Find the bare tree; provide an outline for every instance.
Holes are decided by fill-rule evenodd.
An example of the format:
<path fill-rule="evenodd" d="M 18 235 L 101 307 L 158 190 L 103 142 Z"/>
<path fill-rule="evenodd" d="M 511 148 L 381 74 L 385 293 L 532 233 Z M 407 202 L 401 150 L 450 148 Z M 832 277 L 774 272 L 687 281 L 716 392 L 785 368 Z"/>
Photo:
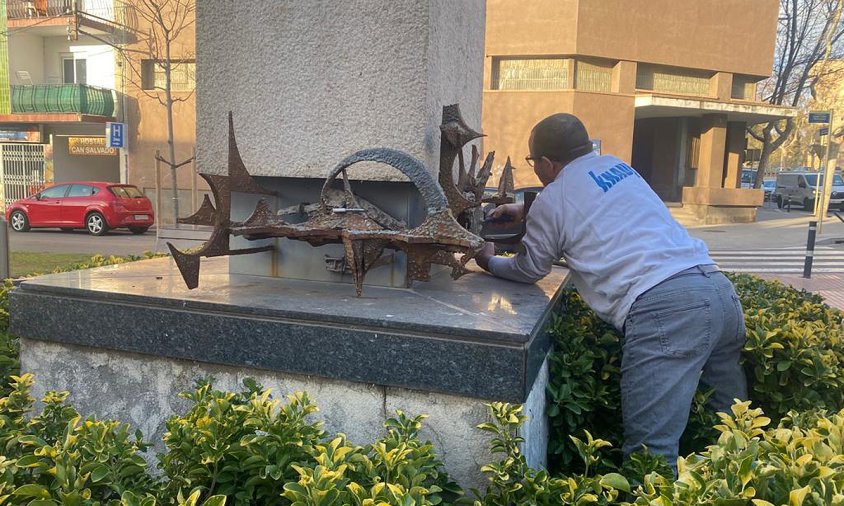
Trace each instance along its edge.
<path fill-rule="evenodd" d="M 164 92 L 163 98 L 157 93 L 146 93 L 156 99 L 166 108 L 168 133 L 168 156 L 167 160 L 159 159 L 170 167 L 173 184 L 173 198 L 174 226 L 178 227 L 179 208 L 177 176 L 177 169 L 191 162 L 192 158 L 177 163 L 175 152 L 173 117 L 173 103 L 188 100 L 190 96 L 174 97 L 172 91 L 172 74 L 184 61 L 186 55 L 182 54 L 178 60 L 173 57 L 173 45 L 187 28 L 195 23 L 195 0 L 135 0 L 137 16 L 144 20 L 149 27 L 147 34 L 148 57 L 163 71 L 164 80 L 163 87 L 154 82 L 153 88 Z"/>
<path fill-rule="evenodd" d="M 844 20 L 841 15 L 844 10 L 844 0 L 781 0 L 773 76 L 761 84 L 762 99 L 774 105 L 797 107 L 805 106 L 807 99 L 806 92 L 831 71 L 823 63 L 833 58 L 840 58 L 842 54 L 842 37 L 844 33 Z M 748 132 L 761 143 L 761 151 L 755 186 L 760 189 L 771 154 L 785 143 L 794 132 L 796 124 L 792 117 L 749 128 Z"/>
<path fill-rule="evenodd" d="M 177 96 L 173 95 L 173 75 L 194 59 L 192 54 L 187 54 L 182 48 L 182 36 L 195 25 L 195 0 L 123 0 L 118 5 L 118 19 L 116 24 L 122 37 L 105 38 L 91 33 L 86 34 L 114 47 L 121 53 L 125 73 L 137 89 L 166 108 L 167 120 L 167 158 L 156 155 L 159 161 L 169 166 L 171 172 L 174 224 L 178 227 L 179 206 L 177 176 L 177 169 L 191 162 L 193 157 L 180 161 L 176 160 L 173 112 L 174 104 L 186 101 L 192 97 L 194 90 Z"/>

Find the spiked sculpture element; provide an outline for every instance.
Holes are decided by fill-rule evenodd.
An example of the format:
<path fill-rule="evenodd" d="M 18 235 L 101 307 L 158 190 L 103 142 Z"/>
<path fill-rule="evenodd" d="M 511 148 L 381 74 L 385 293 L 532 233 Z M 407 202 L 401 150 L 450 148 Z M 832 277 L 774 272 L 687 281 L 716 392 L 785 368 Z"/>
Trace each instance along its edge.
<path fill-rule="evenodd" d="M 476 234 L 480 232 L 482 216 L 478 208 L 484 203 L 505 204 L 513 201 L 513 179 L 511 162 L 508 157 L 502 170 L 497 193 L 491 196 L 484 196 L 486 185 L 492 173 L 494 152 L 489 152 L 483 164 L 478 170 L 479 153 L 476 146 L 472 144 L 472 157 L 469 167 L 465 167 L 464 154 L 464 146 L 483 135 L 469 128 L 460 112 L 458 105 L 444 106 L 441 130 L 442 134 L 440 153 L 439 182 L 448 200 L 451 211 L 460 223 Z M 453 171 L 455 159 L 458 160 L 458 180 L 455 184 Z"/>

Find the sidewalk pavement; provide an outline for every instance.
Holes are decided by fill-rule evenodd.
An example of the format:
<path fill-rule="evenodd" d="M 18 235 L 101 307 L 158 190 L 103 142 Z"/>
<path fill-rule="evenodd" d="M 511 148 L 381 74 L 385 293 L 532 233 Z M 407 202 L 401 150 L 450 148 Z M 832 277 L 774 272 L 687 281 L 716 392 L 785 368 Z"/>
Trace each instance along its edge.
<path fill-rule="evenodd" d="M 769 203 L 757 211 L 757 223 L 713 225 L 689 228 L 691 234 L 707 243 L 710 250 L 746 250 L 751 251 L 778 248 L 806 247 L 809 222 L 815 220 L 811 214 L 797 207 L 788 212 L 779 209 Z M 844 272 L 840 273 L 814 273 L 810 279 L 804 279 L 800 274 L 783 274 L 763 273 L 755 274 L 763 278 L 771 280 L 776 279 L 795 288 L 820 294 L 830 306 L 844 310 Z M 816 245 L 834 247 L 844 249 L 844 223 L 830 213 L 823 223 L 822 232 L 816 236 Z"/>
<path fill-rule="evenodd" d="M 765 207 L 758 209 L 756 223 L 727 224 L 692 227 L 688 229 L 690 234 L 706 242 L 710 250 L 755 250 L 769 248 L 805 247 L 807 240 L 809 222 L 816 219 L 811 214 L 798 208 L 793 209 L 790 213 L 779 209 L 769 203 Z M 844 223 L 830 213 L 824 220 L 821 233 L 817 235 L 816 244 L 844 248 L 844 243 L 836 244 L 836 240 L 844 241 Z"/>
<path fill-rule="evenodd" d="M 781 274 L 758 274 L 759 277 L 769 280 L 778 280 L 797 289 L 801 289 L 821 295 L 829 306 L 836 308 L 840 310 L 844 310 L 844 274 L 832 273 L 823 273 L 821 274 L 813 274 L 810 279 L 806 279 L 799 275 Z"/>

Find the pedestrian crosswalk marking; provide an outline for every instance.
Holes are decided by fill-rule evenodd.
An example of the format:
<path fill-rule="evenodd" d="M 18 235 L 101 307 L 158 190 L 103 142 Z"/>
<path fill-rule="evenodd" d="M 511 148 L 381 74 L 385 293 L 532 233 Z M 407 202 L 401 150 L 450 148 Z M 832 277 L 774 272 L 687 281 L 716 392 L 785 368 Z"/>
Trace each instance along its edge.
<path fill-rule="evenodd" d="M 788 248 L 780 248 L 745 250 L 711 250 L 710 255 L 724 271 L 754 273 L 803 273 L 803 268 L 807 252 L 805 247 L 792 247 Z M 844 249 L 825 246 L 818 246 L 812 254 L 813 260 L 812 273 L 829 273 L 844 272 Z"/>

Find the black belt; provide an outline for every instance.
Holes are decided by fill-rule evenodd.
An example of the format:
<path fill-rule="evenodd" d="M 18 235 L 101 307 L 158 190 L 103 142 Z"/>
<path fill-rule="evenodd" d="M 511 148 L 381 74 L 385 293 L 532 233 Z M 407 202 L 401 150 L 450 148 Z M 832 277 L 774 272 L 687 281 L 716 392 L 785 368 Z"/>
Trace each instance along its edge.
<path fill-rule="evenodd" d="M 703 265 L 699 265 L 688 268 L 673 275 L 666 279 L 670 279 L 674 277 L 683 275 L 700 273 L 703 274 L 710 274 L 716 272 L 721 272 L 721 269 L 715 264 L 707 264 Z"/>

